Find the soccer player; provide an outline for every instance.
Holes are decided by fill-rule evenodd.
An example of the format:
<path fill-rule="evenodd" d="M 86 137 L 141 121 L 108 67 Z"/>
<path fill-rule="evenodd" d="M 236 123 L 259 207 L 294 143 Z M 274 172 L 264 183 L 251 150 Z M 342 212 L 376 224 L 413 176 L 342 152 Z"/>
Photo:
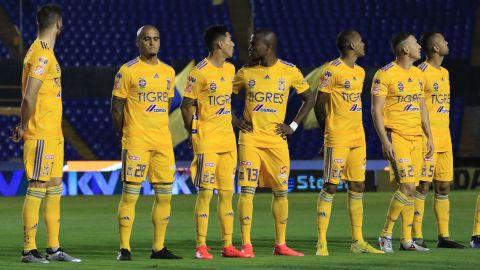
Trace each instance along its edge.
<path fill-rule="evenodd" d="M 232 83 L 235 72 L 235 67 L 225 60 L 233 56 L 234 43 L 226 26 L 210 26 L 204 33 L 205 42 L 209 52 L 209 56 L 200 62 L 190 72 L 181 107 L 185 127 L 191 135 L 194 152 L 194 157 L 191 167 L 191 173 L 195 186 L 199 188 L 195 209 L 196 229 L 197 234 L 195 258 L 200 259 L 214 259 L 206 244 L 209 216 L 209 207 L 215 188 L 218 192 L 217 212 L 221 228 L 222 249 L 221 254 L 225 257 L 245 257 L 244 253 L 235 248 L 232 242 L 234 213 L 232 206 L 232 202 L 237 161 L 236 141 L 232 125 L 231 103 Z"/>
<path fill-rule="evenodd" d="M 471 238 L 470 245 L 473 248 L 480 248 L 480 195 L 478 195 L 476 203 L 476 207 L 474 221 L 472 236 Z"/>
<path fill-rule="evenodd" d="M 120 245 L 117 260 L 131 260 L 130 237 L 135 217 L 135 206 L 141 189 L 141 185 L 146 176 L 154 188 L 155 198 L 151 214 L 154 227 L 151 259 L 181 259 L 166 248 L 164 244 L 166 230 L 170 219 L 172 186 L 176 169 L 171 136 L 168 125 L 169 120 L 168 116 L 171 100 L 174 96 L 175 71 L 172 67 L 160 61 L 157 57 L 160 46 L 160 33 L 154 26 L 146 25 L 137 30 L 136 44 L 140 51 L 140 56 L 124 64 L 116 75 L 113 88 L 111 110 L 115 128 L 122 138 L 122 176 L 123 186 L 121 199 L 118 208 L 118 214 Z"/>
<path fill-rule="evenodd" d="M 60 6 L 50 4 L 41 7 L 37 13 L 38 35 L 25 56 L 22 75 L 22 89 L 21 122 L 13 131 L 12 140 L 16 142 L 24 140 L 24 164 L 28 182 L 28 186 L 23 208 L 24 247 L 21 261 L 27 263 L 46 263 L 53 261 L 81 262 L 81 260 L 66 253 L 60 246 L 59 240 L 60 218 L 60 203 L 62 192 L 62 183 L 64 156 L 64 140 L 61 126 L 62 116 L 62 107 L 61 70 L 53 51 L 56 40 L 62 29 L 62 11 Z M 42 199 L 44 203 L 44 216 L 47 232 L 47 243 L 46 258 L 42 257 L 36 246 L 36 234 L 38 226 L 39 212 Z"/>
<path fill-rule="evenodd" d="M 424 91 L 426 107 L 428 111 L 435 150 L 432 156 L 424 158 L 422 173 L 421 172 L 420 181 L 415 193 L 415 212 L 413 226 L 413 239 L 418 246 L 427 247 L 423 238 L 422 227 L 422 223 L 425 205 L 425 199 L 433 180 L 434 192 L 434 210 L 438 227 L 438 248 L 465 248 L 465 246 L 449 239 L 449 221 L 450 203 L 449 198 L 450 186 L 453 180 L 453 156 L 449 125 L 450 99 L 450 95 L 449 72 L 441 66 L 443 59 L 449 52 L 448 43 L 441 33 L 433 32 L 423 33 L 420 42 L 422 48 L 426 55 L 426 61 L 417 66 L 424 73 Z M 424 154 L 426 151 L 426 145 L 424 145 Z"/>
<path fill-rule="evenodd" d="M 316 255 L 329 256 L 326 237 L 330 216 L 332 203 L 337 187 L 341 179 L 348 184 L 348 207 L 352 229 L 352 238 L 351 251 L 355 253 L 385 253 L 374 248 L 364 241 L 362 232 L 363 212 L 363 194 L 365 187 L 366 144 L 362 120 L 362 104 L 361 97 L 365 75 L 364 69 L 355 64 L 356 60 L 365 55 L 365 45 L 360 34 L 354 30 L 346 30 L 338 34 L 336 42 L 337 48 L 340 52 L 340 57 L 327 64 L 322 75 L 315 107 L 315 111 L 319 124 L 325 131 L 324 184 L 318 198 L 317 207 L 318 240 Z"/>
<path fill-rule="evenodd" d="M 251 62 L 256 64 L 248 65 L 239 70 L 235 76 L 233 93 L 238 94 L 241 89 L 245 89 L 245 108 L 243 114 L 243 119 L 235 119 L 235 124 L 241 131 L 239 140 L 240 164 L 238 182 L 241 187 L 241 192 L 238 203 L 238 208 L 242 234 L 242 251 L 254 258 L 254 252 L 250 237 L 253 209 L 253 200 L 255 192 L 257 186 L 271 188 L 273 193 L 272 202 L 272 210 L 275 227 L 275 244 L 273 252 L 276 255 L 303 256 L 303 254 L 290 248 L 286 244 L 286 229 L 288 217 L 288 201 L 287 197 L 290 162 L 287 139 L 287 135 L 292 134 L 314 105 L 315 99 L 313 94 L 299 69 L 292 64 L 277 58 L 277 38 L 275 33 L 269 30 L 258 30 L 251 37 L 248 51 Z M 293 87 L 303 100 L 303 104 L 292 123 L 288 125 L 284 123 L 286 109 L 291 87 Z"/>
<path fill-rule="evenodd" d="M 376 130 L 381 142 L 383 155 L 389 161 L 390 169 L 390 180 L 396 182 L 398 188 L 391 200 L 385 224 L 379 238 L 380 249 L 389 253 L 393 252 L 391 236 L 394 224 L 401 213 L 402 219 L 402 233 L 400 250 L 415 251 L 428 251 L 428 249 L 415 244 L 412 239 L 412 227 L 414 212 L 415 187 L 419 180 L 423 160 L 422 151 L 422 134 L 426 134 L 426 150 L 425 157 L 430 158 L 434 150 L 433 141 L 429 123 L 428 112 L 423 95 L 423 89 L 424 85 L 422 72 L 412 64 L 420 58 L 420 46 L 414 36 L 409 33 L 399 33 L 392 39 L 391 44 L 396 60 L 388 64 L 376 72 L 372 85 L 372 115 Z"/>

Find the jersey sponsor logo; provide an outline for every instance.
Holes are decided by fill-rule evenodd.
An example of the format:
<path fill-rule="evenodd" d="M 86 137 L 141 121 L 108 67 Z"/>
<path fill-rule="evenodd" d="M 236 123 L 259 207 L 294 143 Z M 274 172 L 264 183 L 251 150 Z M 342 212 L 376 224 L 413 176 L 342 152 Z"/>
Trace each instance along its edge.
<path fill-rule="evenodd" d="M 401 103 L 406 102 L 406 103 L 411 102 L 417 102 L 421 101 L 418 99 L 422 96 L 418 94 L 412 94 L 414 95 L 397 96 L 397 103 Z"/>
<path fill-rule="evenodd" d="M 219 95 L 217 96 L 208 96 L 209 100 L 209 105 L 213 106 L 217 106 L 219 105 L 221 106 L 226 104 L 230 104 L 231 102 L 231 96 L 229 95 Z"/>
<path fill-rule="evenodd" d="M 399 163 L 407 163 L 411 161 L 407 158 L 400 158 L 399 161 Z"/>
<path fill-rule="evenodd" d="M 54 159 L 54 155 L 50 154 L 46 155 L 43 157 L 48 160 L 53 160 Z"/>
<path fill-rule="evenodd" d="M 349 110 L 351 112 L 361 112 L 362 110 L 362 106 L 361 108 L 358 104 L 354 104 Z"/>
<path fill-rule="evenodd" d="M 399 92 L 403 92 L 404 90 L 404 86 L 402 82 L 398 82 L 397 85 L 397 89 L 398 87 Z"/>
<path fill-rule="evenodd" d="M 209 86 L 211 91 L 211 92 L 215 92 L 217 88 L 217 86 L 215 82 L 211 82 Z"/>
<path fill-rule="evenodd" d="M 250 166 L 253 164 L 249 161 L 241 161 L 241 165 L 246 166 Z"/>
<path fill-rule="evenodd" d="M 433 86 L 434 91 L 438 91 L 439 89 L 439 85 L 436 81 L 435 83 L 434 81 Z"/>
<path fill-rule="evenodd" d="M 184 91 L 186 93 L 191 93 L 193 89 L 193 87 L 196 81 L 196 78 L 192 76 L 188 76 L 187 83 L 187 85 Z"/>
<path fill-rule="evenodd" d="M 259 104 L 255 106 L 252 111 L 255 112 L 273 113 L 276 113 L 277 111 L 276 109 L 270 108 L 264 108 L 264 104 Z"/>
<path fill-rule="evenodd" d="M 409 111 L 412 112 L 420 111 L 420 108 L 419 107 L 415 107 L 414 105 L 410 103 L 411 104 L 406 105 L 404 109 L 402 110 L 405 112 Z"/>
<path fill-rule="evenodd" d="M 278 90 L 281 91 L 285 91 L 286 85 L 285 80 L 284 78 L 280 78 L 278 82 Z"/>
<path fill-rule="evenodd" d="M 227 115 L 231 114 L 231 111 L 227 109 L 224 107 L 220 108 L 216 113 L 218 115 Z"/>
<path fill-rule="evenodd" d="M 344 101 L 351 103 L 354 103 L 359 101 L 360 99 L 361 101 L 361 93 L 341 93 L 341 95 Z"/>
<path fill-rule="evenodd" d="M 255 80 L 252 79 L 248 81 L 248 85 L 251 89 L 252 88 L 254 87 L 256 83 Z"/>
<path fill-rule="evenodd" d="M 43 75 L 45 71 L 45 67 L 42 65 L 37 65 L 34 71 L 34 75 L 35 74 L 40 76 Z"/>
<path fill-rule="evenodd" d="M 446 109 L 443 105 L 439 107 L 436 112 L 438 113 L 442 113 L 447 114 L 451 111 L 448 109 Z"/>
<path fill-rule="evenodd" d="M 168 93 L 166 92 L 139 92 L 137 93 L 138 97 L 138 101 L 141 102 L 168 102 Z"/>
<path fill-rule="evenodd" d="M 136 161 L 140 161 L 140 157 L 138 156 L 132 155 L 128 155 L 128 159 L 131 160 Z"/>
<path fill-rule="evenodd" d="M 351 84 L 349 80 L 345 80 L 344 84 L 344 88 L 347 90 L 350 88 Z"/>
<path fill-rule="evenodd" d="M 167 111 L 166 109 L 162 108 L 157 108 L 157 105 L 155 104 L 153 104 L 149 106 L 145 111 L 147 112 L 164 113 Z"/>
<path fill-rule="evenodd" d="M 276 104 L 283 104 L 284 100 L 283 98 L 285 94 L 281 93 L 263 92 L 255 92 L 257 93 L 252 92 L 248 92 L 248 96 L 247 97 L 249 102 L 268 102 Z"/>
<path fill-rule="evenodd" d="M 141 89 L 145 88 L 147 84 L 146 80 L 143 78 L 139 78 L 138 84 L 140 88 Z"/>

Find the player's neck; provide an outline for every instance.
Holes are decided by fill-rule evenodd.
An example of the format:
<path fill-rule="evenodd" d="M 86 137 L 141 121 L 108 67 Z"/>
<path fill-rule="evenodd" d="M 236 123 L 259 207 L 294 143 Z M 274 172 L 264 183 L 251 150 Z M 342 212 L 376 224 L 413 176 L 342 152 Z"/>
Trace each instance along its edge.
<path fill-rule="evenodd" d="M 39 32 L 38 35 L 38 39 L 42 41 L 46 42 L 50 49 L 54 49 L 56 38 L 56 33 L 51 30 L 44 30 L 46 31 Z"/>
<path fill-rule="evenodd" d="M 444 57 L 437 54 L 432 54 L 434 55 L 427 56 L 426 62 L 436 68 L 439 69 L 441 68 L 441 63 L 442 65 L 443 59 Z"/>
<path fill-rule="evenodd" d="M 158 59 L 157 55 L 140 55 L 140 59 L 144 62 L 150 65 L 154 65 L 158 64 Z"/>
<path fill-rule="evenodd" d="M 407 70 L 411 68 L 416 60 L 411 58 L 407 56 L 403 56 L 401 57 L 397 57 L 395 61 L 396 64 L 402 68 Z"/>
<path fill-rule="evenodd" d="M 270 67 L 276 64 L 278 60 L 278 57 L 275 55 L 271 56 L 267 56 L 261 59 L 260 64 L 261 65 L 265 67 Z"/>
<path fill-rule="evenodd" d="M 207 56 L 207 60 L 215 66 L 219 68 L 223 67 L 224 62 L 225 64 L 226 58 L 220 53 L 210 53 L 208 57 Z"/>
<path fill-rule="evenodd" d="M 349 54 L 342 54 L 340 57 L 341 61 L 342 61 L 348 66 L 351 68 L 354 68 L 356 61 L 358 58 L 357 56 Z"/>

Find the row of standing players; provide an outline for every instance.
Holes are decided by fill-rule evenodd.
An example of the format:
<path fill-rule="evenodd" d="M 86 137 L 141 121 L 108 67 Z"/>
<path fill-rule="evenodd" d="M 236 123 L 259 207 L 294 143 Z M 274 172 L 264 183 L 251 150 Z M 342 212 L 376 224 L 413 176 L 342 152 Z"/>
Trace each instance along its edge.
<path fill-rule="evenodd" d="M 464 247 L 448 238 L 448 192 L 452 167 L 450 138 L 438 139 L 448 133 L 435 133 L 448 123 L 449 95 L 448 73 L 439 65 L 449 49 L 441 33 L 430 33 L 424 40 L 427 61 L 421 64 L 419 69 L 411 65 L 420 58 L 420 46 L 411 34 L 400 34 L 391 41 L 397 59 L 377 72 L 372 88 L 374 122 L 381 140 L 385 157 L 389 160 L 393 179 L 400 185 L 391 202 L 386 223 L 379 239 L 380 251 L 363 240 L 362 231 L 365 160 L 365 141 L 361 118 L 361 94 L 365 71 L 355 64 L 356 58 L 364 56 L 364 44 L 359 33 L 346 30 L 337 36 L 337 46 L 342 55 L 325 66 L 315 105 L 315 113 L 320 124 L 325 130 L 325 182 L 317 203 L 318 238 L 317 255 L 328 255 L 326 235 L 335 188 L 341 179 L 349 183 L 348 204 L 352 227 L 351 251 L 357 253 L 377 253 L 392 252 L 391 237 L 394 222 L 401 214 L 403 223 L 401 250 L 427 251 L 421 232 L 424 199 L 433 176 L 435 192 L 435 210 L 439 226 L 439 247 Z M 250 236 L 255 188 L 259 186 L 272 188 L 272 208 L 275 224 L 275 255 L 304 256 L 287 246 L 285 238 L 288 215 L 288 186 L 289 160 L 287 136 L 293 133 L 315 104 L 315 97 L 300 71 L 292 64 L 278 59 L 276 54 L 277 36 L 270 30 L 259 30 L 252 35 L 249 48 L 250 63 L 235 73 L 235 68 L 225 60 L 233 55 L 234 44 L 226 26 L 213 26 L 205 31 L 205 40 L 210 54 L 191 71 L 181 107 L 186 129 L 190 132 L 195 156 L 191 166 L 192 178 L 199 189 L 195 210 L 197 234 L 196 259 L 213 259 L 206 244 L 210 202 L 215 188 L 218 192 L 218 209 L 222 238 L 222 256 L 248 258 L 255 257 Z M 151 259 L 179 259 L 163 245 L 170 214 L 170 204 L 175 163 L 168 123 L 168 111 L 174 90 L 175 70 L 157 59 L 161 37 L 155 27 L 148 25 L 138 29 L 136 43 L 140 50 L 140 56 L 122 66 L 115 79 L 112 101 L 112 115 L 115 126 L 122 137 L 122 195 L 118 210 L 120 246 L 117 260 L 131 260 L 130 236 L 135 216 L 135 206 L 140 190 L 140 185 L 147 177 L 154 187 L 155 199 L 152 215 L 154 234 Z M 53 52 L 55 41 L 62 28 L 61 8 L 46 4 L 37 14 L 39 35 L 25 57 L 22 78 L 22 112 L 20 124 L 13 130 L 12 139 L 17 142 L 23 140 L 25 169 L 29 183 L 23 209 L 24 239 L 23 262 L 46 263 L 57 260 L 76 262 L 82 261 L 66 253 L 59 243 L 60 198 L 62 193 L 63 137 L 61 126 L 61 70 Z M 238 209 L 242 234 L 242 250 L 237 250 L 232 243 L 234 213 L 232 208 L 233 182 L 237 165 L 237 150 L 232 124 L 240 129 L 238 182 L 241 187 Z M 35 242 L 41 200 L 45 201 L 45 218 L 47 229 L 47 257 L 42 257 Z M 284 124 L 287 100 L 292 87 L 304 101 L 292 124 Z M 231 98 L 245 88 L 245 110 L 241 119 L 231 112 Z M 476 222 L 471 247 L 479 247 L 480 223 L 477 204 Z M 442 104 L 438 122 L 432 107 L 440 100 Z M 432 120 L 433 137 L 430 128 L 428 111 Z"/>

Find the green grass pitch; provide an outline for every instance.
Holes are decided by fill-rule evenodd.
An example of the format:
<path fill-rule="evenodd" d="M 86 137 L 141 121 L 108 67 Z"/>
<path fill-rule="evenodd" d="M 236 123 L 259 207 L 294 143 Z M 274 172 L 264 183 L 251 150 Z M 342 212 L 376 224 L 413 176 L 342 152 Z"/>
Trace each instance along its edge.
<path fill-rule="evenodd" d="M 424 224 L 424 234 L 432 250 L 427 253 L 403 252 L 396 251 L 393 255 L 353 254 L 349 253 L 350 235 L 350 228 L 346 204 L 346 193 L 339 193 L 335 197 L 328 235 L 330 257 L 315 257 L 316 231 L 316 207 L 317 193 L 289 194 L 290 207 L 287 240 L 289 246 L 305 253 L 305 257 L 284 257 L 271 255 L 274 240 L 273 223 L 270 207 L 271 194 L 256 194 L 255 201 L 252 238 L 257 258 L 249 259 L 237 259 L 221 258 L 219 228 L 216 213 L 216 201 L 212 199 L 208 243 L 215 257 L 212 261 L 194 260 L 195 232 L 193 213 L 196 196 L 174 196 L 172 202 L 172 216 L 167 233 L 166 246 L 185 259 L 170 261 L 149 259 L 152 237 L 152 227 L 150 215 L 153 197 L 144 195 L 138 201 L 136 218 L 131 240 L 133 261 L 129 262 L 117 262 L 115 259 L 118 243 L 116 212 L 119 196 L 64 197 L 62 203 L 61 243 L 71 254 L 82 258 L 83 262 L 79 264 L 57 262 L 46 265 L 26 265 L 19 262 L 22 242 L 21 212 L 23 197 L 0 198 L 0 211 L 2 221 L 0 225 L 0 269 L 229 269 L 398 269 L 475 269 L 480 259 L 480 250 L 447 250 L 434 248 L 436 237 L 436 226 L 432 206 L 432 193 L 428 194 Z M 454 191 L 451 195 L 451 214 L 450 231 L 453 238 L 467 245 L 470 238 L 477 192 Z M 365 193 L 364 208 L 364 234 L 366 239 L 374 246 L 384 221 L 391 193 Z M 41 220 L 36 242 L 43 254 L 45 246 L 45 225 Z M 394 248 L 398 248 L 401 224 L 397 222 L 394 233 Z M 236 217 L 234 239 L 235 246 L 240 247 L 240 233 Z"/>

